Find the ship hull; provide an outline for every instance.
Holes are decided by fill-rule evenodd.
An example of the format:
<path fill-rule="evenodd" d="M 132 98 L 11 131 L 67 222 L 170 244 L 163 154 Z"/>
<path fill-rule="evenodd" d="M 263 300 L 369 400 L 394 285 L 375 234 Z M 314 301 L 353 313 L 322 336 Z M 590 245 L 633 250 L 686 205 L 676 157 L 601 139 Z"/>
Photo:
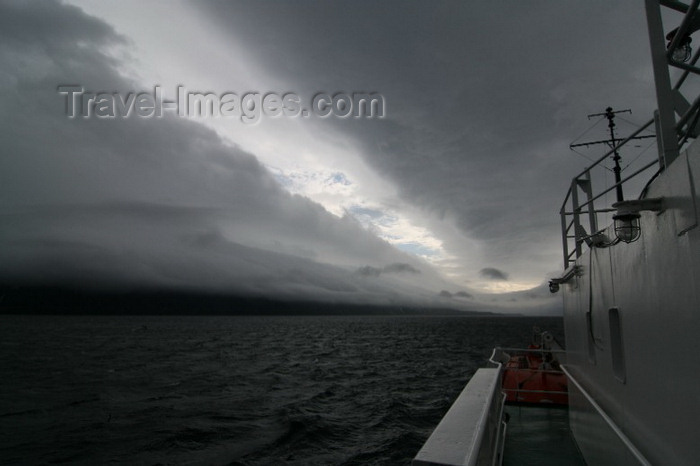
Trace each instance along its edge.
<path fill-rule="evenodd" d="M 577 258 L 575 275 L 562 286 L 568 363 L 566 369 L 577 383 L 569 383 L 571 429 L 588 463 L 598 465 L 655 464 L 698 465 L 696 420 L 700 417 L 700 376 L 691 361 L 697 349 L 700 332 L 700 231 L 698 223 L 696 187 L 700 188 L 700 145 L 694 144 L 649 185 L 647 198 L 664 198 L 664 209 L 660 212 L 642 212 L 640 240 L 629 244 L 619 243 L 609 247 L 593 247 Z M 612 228 L 605 235 L 615 238 Z"/>

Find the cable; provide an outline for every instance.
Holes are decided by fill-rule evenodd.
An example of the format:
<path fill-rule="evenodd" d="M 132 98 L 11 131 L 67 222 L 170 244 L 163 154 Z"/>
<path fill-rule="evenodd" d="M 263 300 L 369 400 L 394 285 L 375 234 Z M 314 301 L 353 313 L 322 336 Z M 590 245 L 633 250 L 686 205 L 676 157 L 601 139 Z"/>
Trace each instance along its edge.
<path fill-rule="evenodd" d="M 585 158 L 595 164 L 596 160 L 578 151 L 573 148 L 570 148 L 571 151 Z M 600 164 L 598 165 L 610 171 L 612 171 L 611 169 L 604 165 Z"/>
<path fill-rule="evenodd" d="M 573 144 L 584 136 L 594 128 L 601 122 L 604 120 L 604 117 L 602 117 L 590 127 L 586 130 L 583 133 L 573 140 L 571 144 Z"/>
<path fill-rule="evenodd" d="M 599 346 L 594 335 L 593 328 L 593 283 L 592 285 L 593 273 L 592 265 L 593 259 L 593 249 L 589 251 L 589 308 L 587 314 L 589 333 L 590 340 L 595 348 L 599 350 L 603 350 L 603 348 Z"/>
<path fill-rule="evenodd" d="M 622 172 L 623 171 L 626 169 L 633 163 L 637 160 L 647 151 L 654 145 L 654 142 L 652 142 L 635 157 L 635 158 L 622 168 Z"/>

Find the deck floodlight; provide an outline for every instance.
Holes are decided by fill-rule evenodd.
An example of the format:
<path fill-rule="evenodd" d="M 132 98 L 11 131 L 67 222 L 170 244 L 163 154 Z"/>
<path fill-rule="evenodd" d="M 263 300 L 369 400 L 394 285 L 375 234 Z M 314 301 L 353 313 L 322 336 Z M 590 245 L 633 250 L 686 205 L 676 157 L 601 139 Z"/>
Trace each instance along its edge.
<path fill-rule="evenodd" d="M 618 239 L 626 243 L 630 243 L 638 240 L 641 234 L 640 219 L 640 215 L 639 213 L 627 211 L 619 213 L 613 216 L 615 234 Z"/>
<path fill-rule="evenodd" d="M 673 61 L 680 62 L 687 62 L 690 58 L 692 53 L 692 49 L 690 45 L 692 40 L 689 34 L 685 34 L 679 41 L 677 45 L 673 50 L 671 57 Z M 678 27 L 670 32 L 666 36 L 667 41 L 668 39 L 667 49 L 670 48 L 676 35 L 678 31 Z"/>
<path fill-rule="evenodd" d="M 617 209 L 617 213 L 613 217 L 615 234 L 618 239 L 626 243 L 630 243 L 638 240 L 641 234 L 640 216 L 639 211 L 653 211 L 658 212 L 663 210 L 663 198 L 646 198 L 644 199 L 620 201 L 612 205 Z"/>
<path fill-rule="evenodd" d="M 686 36 L 676 48 L 673 52 L 672 56 L 674 61 L 681 62 L 687 62 L 690 58 L 692 53 L 692 49 L 690 45 L 691 39 L 690 37 Z"/>

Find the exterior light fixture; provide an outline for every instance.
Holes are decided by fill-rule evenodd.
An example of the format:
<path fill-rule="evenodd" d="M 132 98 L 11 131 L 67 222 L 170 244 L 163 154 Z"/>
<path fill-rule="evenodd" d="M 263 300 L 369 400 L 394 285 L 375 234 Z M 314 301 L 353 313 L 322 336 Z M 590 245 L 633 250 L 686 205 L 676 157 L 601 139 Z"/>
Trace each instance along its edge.
<path fill-rule="evenodd" d="M 549 289 L 551 293 L 555 293 L 559 291 L 561 284 L 569 282 L 574 276 L 582 276 L 582 267 L 575 265 L 571 265 L 565 272 L 561 277 L 552 279 L 549 282 Z"/>
<path fill-rule="evenodd" d="M 617 209 L 617 213 L 613 217 L 615 234 L 618 240 L 628 243 L 638 240 L 641 234 L 640 211 L 659 211 L 663 210 L 663 198 L 650 198 L 645 199 L 621 201 L 612 205 Z"/>
<path fill-rule="evenodd" d="M 640 217 L 640 213 L 628 211 L 626 212 L 619 212 L 619 213 L 613 216 L 615 234 L 618 239 L 626 243 L 630 243 L 638 240 L 641 234 Z"/>
<path fill-rule="evenodd" d="M 692 49 L 690 45 L 692 38 L 687 34 L 679 40 L 677 45 L 674 49 L 671 55 L 672 60 L 679 62 L 687 62 L 690 58 L 692 53 Z M 667 45 L 667 49 L 669 49 L 678 31 L 678 27 L 670 32 L 666 35 L 666 39 L 669 41 Z"/>
<path fill-rule="evenodd" d="M 692 53 L 692 49 L 690 43 L 692 39 L 688 36 L 684 37 L 680 43 L 673 52 L 672 57 L 674 61 L 681 62 L 687 62 L 690 58 Z"/>

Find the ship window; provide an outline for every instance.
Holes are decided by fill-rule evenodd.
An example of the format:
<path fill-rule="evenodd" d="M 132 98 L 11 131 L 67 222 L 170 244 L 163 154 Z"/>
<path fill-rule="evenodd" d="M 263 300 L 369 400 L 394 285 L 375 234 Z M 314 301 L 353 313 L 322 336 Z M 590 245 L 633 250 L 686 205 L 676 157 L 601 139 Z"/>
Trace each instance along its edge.
<path fill-rule="evenodd" d="M 611 349 L 612 367 L 614 375 L 620 382 L 625 383 L 626 377 L 621 325 L 619 308 L 614 307 L 609 309 L 610 348 Z"/>

